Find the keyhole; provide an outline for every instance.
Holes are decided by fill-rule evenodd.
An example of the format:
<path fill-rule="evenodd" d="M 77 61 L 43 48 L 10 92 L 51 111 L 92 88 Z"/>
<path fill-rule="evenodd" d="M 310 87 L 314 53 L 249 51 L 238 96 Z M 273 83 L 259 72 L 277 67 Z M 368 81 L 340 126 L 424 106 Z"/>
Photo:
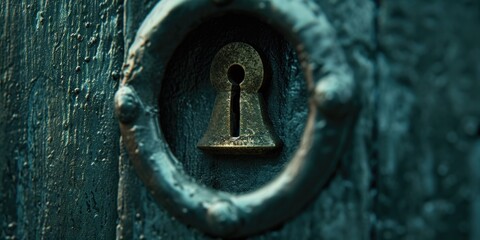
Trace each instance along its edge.
<path fill-rule="evenodd" d="M 231 95 L 230 118 L 230 127 L 231 125 L 230 134 L 233 137 L 239 137 L 240 129 L 240 83 L 243 82 L 245 75 L 245 70 L 240 64 L 234 64 L 229 67 L 227 74 L 229 80 L 232 84 Z"/>
<path fill-rule="evenodd" d="M 262 107 L 263 103 L 259 90 L 264 80 L 264 72 L 263 63 L 259 53 L 251 46 L 245 43 L 239 42 L 235 42 L 226 45 L 220 49 L 212 61 L 210 69 L 210 81 L 217 94 L 215 102 L 207 130 L 197 144 L 197 148 L 216 154 L 223 154 L 254 155 L 267 153 L 281 146 L 281 142 L 275 134 L 276 133 L 270 131 L 269 120 L 266 116 Z"/>

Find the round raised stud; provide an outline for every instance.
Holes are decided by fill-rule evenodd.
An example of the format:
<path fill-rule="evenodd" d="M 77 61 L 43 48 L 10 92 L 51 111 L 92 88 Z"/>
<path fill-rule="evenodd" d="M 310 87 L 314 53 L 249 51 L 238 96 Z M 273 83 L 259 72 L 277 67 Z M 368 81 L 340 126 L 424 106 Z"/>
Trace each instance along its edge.
<path fill-rule="evenodd" d="M 117 92 L 115 96 L 115 108 L 116 114 L 118 118 L 122 123 L 127 124 L 131 123 L 137 118 L 139 111 L 139 103 L 133 90 L 129 87 L 121 87 Z"/>

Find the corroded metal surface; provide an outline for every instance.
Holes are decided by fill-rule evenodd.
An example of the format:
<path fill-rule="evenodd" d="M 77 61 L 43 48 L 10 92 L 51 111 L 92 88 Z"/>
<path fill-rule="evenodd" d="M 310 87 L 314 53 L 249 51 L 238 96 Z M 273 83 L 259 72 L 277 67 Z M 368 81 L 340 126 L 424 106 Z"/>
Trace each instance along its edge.
<path fill-rule="evenodd" d="M 345 59 L 343 52 L 337 43 L 333 29 L 324 16 L 314 12 L 299 1 L 274 0 L 262 1 L 253 0 L 224 2 L 220 5 L 211 1 L 203 0 L 193 1 L 161 1 L 152 11 L 144 22 L 129 50 L 129 56 L 124 72 L 125 76 L 115 98 L 116 111 L 119 118 L 122 135 L 133 164 L 139 176 L 147 186 L 156 200 L 178 219 L 209 234 L 225 237 L 241 237 L 260 232 L 277 225 L 297 214 L 304 206 L 314 198 L 334 171 L 336 165 L 348 143 L 356 113 L 353 75 Z M 269 23 L 286 36 L 297 48 L 305 75 L 310 96 L 310 111 L 302 141 L 299 148 L 286 168 L 276 179 L 259 189 L 249 193 L 238 195 L 206 188 L 187 176 L 166 142 L 158 122 L 158 114 L 168 114 L 157 108 L 157 100 L 166 67 L 177 45 L 188 32 L 210 16 L 224 14 L 234 11 L 247 13 Z"/>
<path fill-rule="evenodd" d="M 262 60 L 258 52 L 251 46 L 245 43 L 235 42 L 226 45 L 217 53 L 213 60 L 210 71 L 210 78 L 212 85 L 217 92 L 217 96 L 208 127 L 204 135 L 197 145 L 201 149 L 214 153 L 230 155 L 235 154 L 261 154 L 270 152 L 280 147 L 281 142 L 272 129 L 270 121 L 267 116 L 262 96 L 259 92 L 264 80 L 264 72 Z"/>

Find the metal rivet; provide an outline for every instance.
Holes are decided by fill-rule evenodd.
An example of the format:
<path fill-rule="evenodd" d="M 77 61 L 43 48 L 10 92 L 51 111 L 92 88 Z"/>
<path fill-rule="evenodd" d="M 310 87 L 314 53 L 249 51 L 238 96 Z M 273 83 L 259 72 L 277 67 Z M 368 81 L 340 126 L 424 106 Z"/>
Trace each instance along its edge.
<path fill-rule="evenodd" d="M 128 87 L 123 87 L 119 89 L 115 97 L 116 108 L 116 112 L 117 116 L 122 123 L 126 124 L 130 123 L 136 119 L 138 115 L 139 111 L 139 104 L 137 100 L 134 92 Z"/>
<path fill-rule="evenodd" d="M 237 209 L 229 202 L 225 201 L 218 201 L 209 206 L 207 215 L 208 221 L 211 226 L 219 231 L 223 232 L 225 234 L 233 233 L 238 227 L 239 222 Z"/>
<path fill-rule="evenodd" d="M 335 116 L 337 117 L 345 115 L 349 109 L 350 103 L 353 97 L 353 88 L 350 81 L 341 81 L 334 75 L 328 75 L 318 82 L 314 90 L 314 94 L 313 98 L 319 109 L 325 114 L 329 116 Z"/>

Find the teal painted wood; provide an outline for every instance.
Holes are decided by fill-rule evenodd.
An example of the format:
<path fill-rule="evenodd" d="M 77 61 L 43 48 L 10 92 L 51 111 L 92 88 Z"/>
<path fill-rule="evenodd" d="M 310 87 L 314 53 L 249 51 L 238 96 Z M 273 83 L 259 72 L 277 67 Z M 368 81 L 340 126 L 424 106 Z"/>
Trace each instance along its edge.
<path fill-rule="evenodd" d="M 454 2 L 445 0 L 430 3 L 422 2 L 414 2 L 384 1 L 380 8 L 379 40 L 381 52 L 378 53 L 379 87 L 378 115 L 379 125 L 378 197 L 375 204 L 379 222 L 376 236 L 380 239 L 480 239 L 480 214 L 480 154 L 480 103 L 480 33 L 478 29 L 480 22 L 480 3 L 476 1 L 460 1 Z"/>
<path fill-rule="evenodd" d="M 122 29 L 123 9 L 120 1 L 109 1 L 102 3 L 95 1 L 26 1 L 8 0 L 0 2 L 0 107 L 0 239 L 114 239 L 117 219 L 116 206 L 118 174 L 118 127 L 114 118 L 112 103 L 117 81 L 112 78 L 112 72 L 121 68 L 123 57 L 123 40 Z"/>
<path fill-rule="evenodd" d="M 321 7 L 335 28 L 360 85 L 363 106 L 351 151 L 339 166 L 336 174 L 316 201 L 290 222 L 254 239 L 480 239 L 480 146 L 479 137 L 480 111 L 478 107 L 480 86 L 478 30 L 480 6 L 474 1 L 439 1 L 434 4 L 382 1 L 378 7 L 371 0 L 351 1 L 311 1 L 304 1 L 313 8 Z M 203 234 L 174 220 L 156 204 L 132 170 L 127 155 L 120 150 L 117 121 L 113 116 L 113 95 L 117 84 L 111 73 L 121 68 L 125 46 L 129 46 L 138 26 L 156 1 L 150 0 L 102 3 L 86 0 L 81 3 L 65 3 L 58 1 L 7 1 L 0 2 L 0 143 L 0 239 L 177 239 L 209 239 Z M 200 158 L 190 158 L 184 163 L 190 175 L 207 185 L 221 189 L 241 192 L 257 187 L 273 176 L 289 157 L 258 169 L 229 175 L 229 170 L 242 163 L 208 164 Z M 288 86 L 274 86 L 277 96 L 301 97 L 301 83 L 292 49 L 278 38 L 272 38 L 268 51 L 283 72 L 276 74 L 289 76 Z M 172 128 L 170 140 L 182 154 L 181 140 L 171 136 L 180 128 Z M 293 104 L 278 114 L 276 118 L 285 116 L 298 108 Z M 183 50 L 195 63 L 195 47 Z M 302 114 L 292 118 L 292 124 L 301 123 Z M 182 102 L 179 96 L 171 102 Z"/>

